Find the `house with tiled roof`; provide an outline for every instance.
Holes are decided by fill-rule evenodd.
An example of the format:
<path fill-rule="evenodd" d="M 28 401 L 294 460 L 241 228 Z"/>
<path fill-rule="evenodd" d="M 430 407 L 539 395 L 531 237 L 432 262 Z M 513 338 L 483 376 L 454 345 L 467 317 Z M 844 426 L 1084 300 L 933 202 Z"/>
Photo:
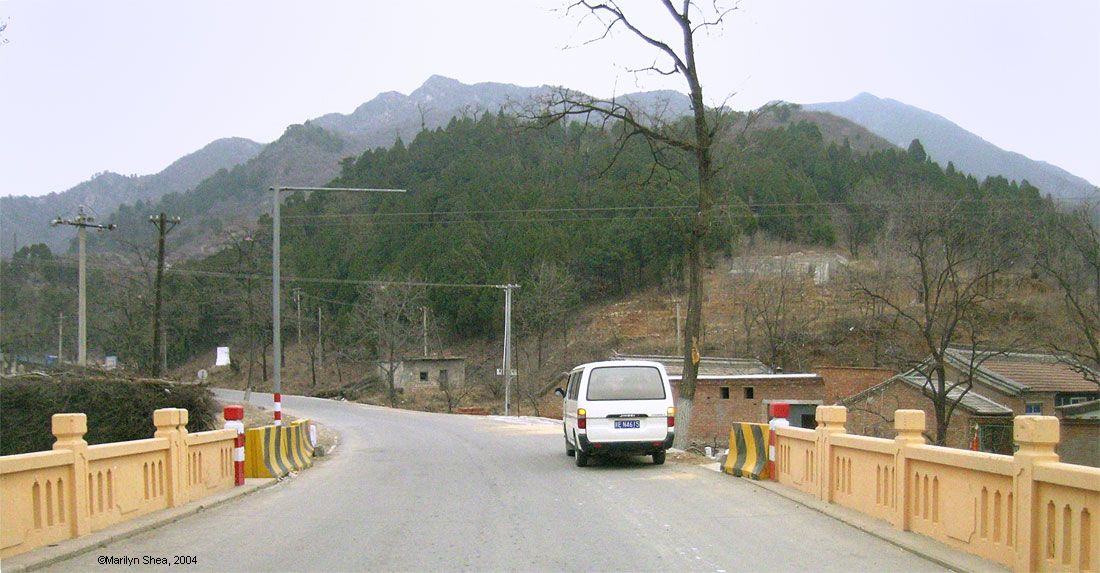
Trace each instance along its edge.
<path fill-rule="evenodd" d="M 1012 454 L 1012 418 L 1017 415 L 1032 414 L 1064 417 L 1065 409 L 1100 399 L 1100 387 L 1094 381 L 1098 373 L 1068 362 L 1062 357 L 1050 354 L 1011 352 L 973 351 L 968 349 L 951 348 L 945 353 L 947 382 L 952 383 L 965 379 L 971 371 L 973 384 L 968 390 L 963 384 L 948 394 L 951 399 L 961 398 L 949 426 L 946 446 L 969 447 L 976 432 L 981 450 L 1007 454 Z M 925 373 L 932 367 L 930 358 L 918 366 L 841 401 L 849 410 L 848 432 L 884 437 L 892 437 L 892 412 L 898 408 L 926 410 L 929 427 L 935 420 L 930 397 L 932 393 Z M 1084 421 L 1063 436 L 1066 451 L 1080 451 L 1064 461 L 1100 466 L 1100 420 Z M 1085 440 L 1085 447 L 1078 449 L 1069 447 L 1068 443 L 1078 439 Z"/>

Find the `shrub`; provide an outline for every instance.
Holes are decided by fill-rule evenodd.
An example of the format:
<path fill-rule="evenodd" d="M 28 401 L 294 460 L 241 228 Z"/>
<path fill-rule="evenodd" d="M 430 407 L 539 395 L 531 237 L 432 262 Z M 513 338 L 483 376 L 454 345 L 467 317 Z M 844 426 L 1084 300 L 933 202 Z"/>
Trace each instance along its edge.
<path fill-rule="evenodd" d="M 87 415 L 88 431 L 84 439 L 90 444 L 94 444 L 150 438 L 155 431 L 152 419 L 153 411 L 160 408 L 186 408 L 189 412 L 188 432 L 196 432 L 214 429 L 220 406 L 210 391 L 204 387 L 175 385 L 162 382 L 118 380 L 62 380 L 17 379 L 0 381 L 0 454 L 7 455 L 52 449 L 51 415 L 58 413 L 83 413 Z"/>

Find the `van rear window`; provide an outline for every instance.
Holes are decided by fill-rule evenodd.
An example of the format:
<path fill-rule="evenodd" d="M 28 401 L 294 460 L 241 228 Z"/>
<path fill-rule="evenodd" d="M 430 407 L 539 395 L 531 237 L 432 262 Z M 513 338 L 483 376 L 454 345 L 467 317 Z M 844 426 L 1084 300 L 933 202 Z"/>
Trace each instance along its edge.
<path fill-rule="evenodd" d="M 587 399 L 596 401 L 601 400 L 657 400 L 666 398 L 664 384 L 658 368 L 639 366 L 625 366 L 623 367 L 605 367 L 597 368 L 591 371 L 587 388 Z"/>

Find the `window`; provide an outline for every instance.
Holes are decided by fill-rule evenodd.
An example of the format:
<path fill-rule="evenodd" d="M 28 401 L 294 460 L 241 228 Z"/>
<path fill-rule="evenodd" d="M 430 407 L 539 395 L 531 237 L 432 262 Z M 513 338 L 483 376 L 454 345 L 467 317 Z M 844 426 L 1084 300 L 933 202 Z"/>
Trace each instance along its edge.
<path fill-rule="evenodd" d="M 590 372 L 587 393 L 587 400 L 659 400 L 665 398 L 664 382 L 657 368 L 641 366 L 616 366 L 596 368 Z"/>
<path fill-rule="evenodd" d="M 744 399 L 754 399 L 754 387 L 750 386 L 743 387 Z"/>
<path fill-rule="evenodd" d="M 570 375 L 567 393 L 567 399 L 576 400 L 579 395 L 579 384 L 582 371 L 577 371 Z"/>
<path fill-rule="evenodd" d="M 1025 407 L 1025 414 L 1042 415 L 1042 403 L 1036 403 L 1027 403 Z"/>
<path fill-rule="evenodd" d="M 720 398 L 723 399 L 729 399 L 730 397 L 730 388 L 728 387 L 721 387 L 720 390 Z"/>
<path fill-rule="evenodd" d="M 448 382 L 448 369 L 441 369 L 439 373 L 439 384 L 445 386 Z"/>
<path fill-rule="evenodd" d="M 419 376 L 420 381 L 428 381 L 428 372 L 426 371 L 420 371 Z"/>
<path fill-rule="evenodd" d="M 1088 394 L 1068 394 L 1060 393 L 1055 396 L 1055 407 L 1082 403 L 1092 400 L 1097 399 L 1098 395 L 1094 393 Z"/>

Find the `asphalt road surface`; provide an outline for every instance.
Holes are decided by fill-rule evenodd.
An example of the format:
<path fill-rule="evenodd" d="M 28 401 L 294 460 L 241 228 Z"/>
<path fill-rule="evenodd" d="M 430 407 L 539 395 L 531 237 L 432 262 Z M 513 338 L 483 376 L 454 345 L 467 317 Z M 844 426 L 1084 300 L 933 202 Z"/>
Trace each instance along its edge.
<path fill-rule="evenodd" d="M 624 458 L 577 469 L 565 454 L 560 426 L 535 419 L 508 419 L 420 413 L 287 395 L 283 407 L 291 413 L 320 421 L 342 434 L 337 451 L 301 475 L 254 494 L 52 566 L 57 571 L 115 570 L 123 566 L 98 565 L 99 557 L 194 556 L 198 564 L 172 566 L 171 570 L 260 571 L 505 571 L 837 571 L 919 571 L 942 570 L 934 564 L 865 533 L 741 480 L 685 464 L 652 465 L 647 457 Z M 254 394 L 253 403 L 270 408 L 272 396 Z M 240 392 L 218 391 L 223 399 L 240 400 Z"/>

